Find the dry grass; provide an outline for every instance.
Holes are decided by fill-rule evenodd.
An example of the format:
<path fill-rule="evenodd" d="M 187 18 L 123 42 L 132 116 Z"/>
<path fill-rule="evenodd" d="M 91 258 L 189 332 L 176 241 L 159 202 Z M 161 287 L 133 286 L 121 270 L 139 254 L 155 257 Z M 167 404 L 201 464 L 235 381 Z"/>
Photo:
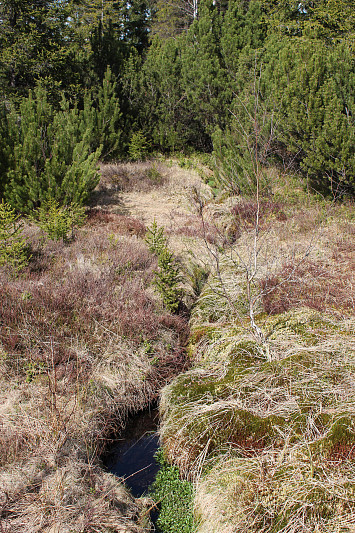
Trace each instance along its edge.
<path fill-rule="evenodd" d="M 284 533 L 349 533 L 355 531 L 355 473 L 353 461 L 347 460 L 340 462 L 330 461 L 321 454 L 315 454 L 308 446 L 287 446 L 279 451 L 267 450 L 253 457 L 232 454 L 223 456 L 197 486 L 196 511 L 201 521 L 197 533 L 270 533 L 276 531 Z"/>
<path fill-rule="evenodd" d="M 253 201 L 220 198 L 219 203 L 201 204 L 204 221 L 215 225 L 220 236 L 225 233 L 225 241 L 208 242 L 211 274 L 192 313 L 189 351 L 195 367 L 177 378 L 163 390 L 160 409 L 162 415 L 161 438 L 168 457 L 197 483 L 196 514 L 201 521 L 198 533 L 280 532 L 286 533 L 355 531 L 354 482 L 353 462 L 355 445 L 355 389 L 353 209 L 351 205 L 331 206 L 298 193 L 291 202 L 278 192 L 277 199 L 261 202 L 257 232 L 255 225 L 257 206 Z M 251 306 L 257 324 L 262 330 L 263 340 L 253 333 L 250 316 Z"/>
<path fill-rule="evenodd" d="M 163 174 L 165 167 L 158 162 L 147 161 L 147 162 L 132 163 L 102 164 L 100 168 L 101 177 L 100 188 L 115 188 L 123 192 L 147 192 L 155 188 L 159 188 L 166 183 L 166 179 Z"/>
<path fill-rule="evenodd" d="M 201 519 L 199 533 L 279 532 L 286 533 L 355 532 L 354 486 L 355 410 L 354 281 L 352 271 L 354 264 L 352 205 L 329 207 L 293 189 L 283 196 L 281 187 L 274 198 L 262 202 L 257 237 L 257 269 L 250 288 L 245 277 L 255 258 L 255 202 L 233 198 L 214 200 L 194 172 L 156 164 L 162 181 L 149 164 L 106 165 L 86 225 L 71 244 L 41 242 L 41 236 L 32 225 L 25 229 L 34 249 L 31 263 L 17 280 L 0 271 L 0 532 L 139 532 L 144 530 L 144 502 L 134 501 L 117 480 L 101 471 L 96 460 L 111 435 L 122 430 L 128 415 L 157 399 L 160 389 L 185 369 L 184 346 L 190 332 L 184 319 L 165 312 L 151 285 L 156 263 L 142 240 L 146 226 L 156 219 L 170 233 L 170 244 L 181 253 L 187 244 L 193 249 L 185 257 L 212 272 L 192 313 L 189 353 L 195 365 L 163 389 L 161 438 L 169 458 L 197 481 L 196 513 Z M 251 334 L 249 299 L 253 298 L 255 320 L 264 333 L 264 343 Z"/>
<path fill-rule="evenodd" d="M 8 532 L 31 533 L 35 531 L 69 533 L 74 530 L 78 532 L 106 533 L 112 531 L 123 533 L 139 533 L 142 529 L 134 524 L 143 509 L 127 492 L 122 483 L 112 475 L 79 460 L 71 458 L 58 464 L 53 460 L 49 460 L 47 453 L 40 463 L 33 461 L 27 464 L 27 478 L 20 490 L 14 491 L 12 483 L 20 467 L 15 467 L 11 477 L 11 482 L 2 476 L 5 496 L 2 505 L 2 531 Z"/>
<path fill-rule="evenodd" d="M 134 218 L 103 212 L 91 211 L 87 225 L 78 234 L 76 240 L 69 245 L 49 241 L 44 244 L 33 225 L 26 228 L 34 250 L 32 262 L 18 278 L 9 277 L 5 271 L 0 272 L 1 293 L 0 309 L 0 520 L 2 531 L 25 532 L 142 532 L 139 520 L 146 513 L 142 504 L 134 501 L 120 482 L 98 468 L 97 459 L 105 446 L 107 438 L 122 431 L 128 415 L 156 400 L 160 389 L 175 373 L 184 368 L 184 346 L 188 329 L 184 319 L 167 313 L 151 287 L 156 261 L 141 238 L 145 227 Z"/>
<path fill-rule="evenodd" d="M 198 471 L 206 456 L 214 454 L 219 447 L 227 445 L 254 452 L 271 445 L 278 447 L 284 445 L 285 439 L 300 440 L 306 442 L 323 441 L 331 456 L 341 446 L 344 453 L 355 445 L 355 434 L 351 426 L 347 431 L 342 427 L 355 419 L 355 345 L 353 341 L 354 320 L 343 323 L 310 311 L 302 310 L 268 322 L 270 350 L 274 356 L 271 363 L 266 362 L 263 350 L 252 337 L 242 333 L 241 328 L 221 326 L 205 331 L 210 338 L 208 345 L 202 338 L 195 349 L 201 352 L 200 368 L 191 370 L 175 379 L 163 392 L 161 404 L 163 419 L 161 434 L 163 443 L 170 457 L 186 472 L 193 474 Z"/>

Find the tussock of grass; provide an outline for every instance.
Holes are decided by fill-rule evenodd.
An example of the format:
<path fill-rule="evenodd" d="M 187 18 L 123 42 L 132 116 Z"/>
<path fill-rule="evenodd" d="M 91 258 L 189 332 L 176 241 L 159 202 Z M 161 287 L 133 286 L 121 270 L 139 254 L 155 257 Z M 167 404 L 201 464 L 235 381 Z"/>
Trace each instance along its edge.
<path fill-rule="evenodd" d="M 286 533 L 304 532 L 335 533 L 355 531 L 355 471 L 353 461 L 347 460 L 335 463 L 321 454 L 314 454 L 308 446 L 287 446 L 279 451 L 268 450 L 253 457 L 223 456 L 200 482 L 197 486 L 196 513 L 202 521 L 197 533 L 224 533 L 241 532 L 270 533 L 276 531 Z"/>
<path fill-rule="evenodd" d="M 108 533 L 112 531 L 128 533 L 138 533 L 142 529 L 135 527 L 134 522 L 142 511 L 117 478 L 112 475 L 78 460 L 69 459 L 62 464 L 58 464 L 47 456 L 36 462 L 26 463 L 26 478 L 23 482 L 21 489 L 16 491 L 12 483 L 8 483 L 3 479 L 6 498 L 2 506 L 2 517 L 3 531 L 19 532 L 23 533 L 37 531 L 54 531 L 71 533 L 73 529 L 77 532 L 93 532 Z M 16 466 L 11 477 L 16 480 Z"/>
<path fill-rule="evenodd" d="M 339 444 L 351 448 L 355 443 L 355 434 L 351 428 L 346 435 L 336 429 L 337 419 L 347 417 L 348 423 L 355 419 L 355 348 L 352 335 L 354 320 L 338 323 L 329 317 L 305 309 L 276 318 L 270 318 L 266 325 L 272 332 L 268 339 L 273 357 L 271 362 L 266 361 L 258 344 L 235 327 L 216 328 L 207 346 L 202 340 L 196 349 L 202 352 L 200 361 L 201 367 L 190 371 L 178 377 L 164 390 L 161 403 L 161 409 L 163 416 L 162 441 L 171 459 L 186 471 L 197 471 L 205 455 L 214 453 L 223 445 L 235 446 L 254 451 L 272 445 L 277 447 L 282 446 L 286 439 L 311 442 L 322 439 L 330 452 Z"/>

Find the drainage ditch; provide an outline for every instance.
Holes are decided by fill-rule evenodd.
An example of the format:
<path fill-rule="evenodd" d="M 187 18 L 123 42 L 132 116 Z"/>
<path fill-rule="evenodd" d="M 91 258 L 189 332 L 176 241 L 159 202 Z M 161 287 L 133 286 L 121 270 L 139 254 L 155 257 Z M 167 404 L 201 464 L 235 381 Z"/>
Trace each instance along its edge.
<path fill-rule="evenodd" d="M 114 443 L 109 453 L 103 460 L 104 464 L 108 471 L 124 479 L 125 484 L 130 488 L 131 492 L 134 497 L 139 497 L 146 493 L 150 486 L 153 482 L 158 471 L 159 466 L 155 459 L 155 455 L 159 447 L 159 440 L 157 432 L 159 419 L 158 408 L 143 411 L 137 414 L 128 420 L 123 436 Z"/>
<path fill-rule="evenodd" d="M 127 422 L 122 438 L 118 439 L 112 446 L 110 450 L 103 459 L 103 463 L 107 470 L 117 476 L 122 478 L 134 497 L 139 498 L 148 492 L 150 487 L 154 481 L 160 467 L 155 458 L 155 456 L 159 448 L 159 438 L 157 433 L 159 422 L 159 413 L 157 408 L 152 408 L 140 412 L 131 417 Z M 155 528 L 158 517 L 158 510 L 152 509 L 150 518 Z"/>

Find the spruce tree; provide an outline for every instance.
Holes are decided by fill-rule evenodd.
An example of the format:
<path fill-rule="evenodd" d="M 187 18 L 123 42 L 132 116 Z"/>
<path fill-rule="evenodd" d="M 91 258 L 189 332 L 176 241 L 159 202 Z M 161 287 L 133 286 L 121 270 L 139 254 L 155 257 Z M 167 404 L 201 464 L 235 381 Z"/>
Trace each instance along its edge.
<path fill-rule="evenodd" d="M 188 32 L 187 43 L 182 56 L 182 70 L 183 80 L 189 104 L 196 113 L 195 118 L 200 122 L 202 131 L 205 135 L 209 135 L 216 126 L 223 126 L 226 120 L 227 112 L 227 107 L 231 99 L 232 95 L 228 82 L 227 74 L 220 50 L 221 16 L 213 2 L 203 2 L 199 14 L 199 18 L 193 23 Z"/>

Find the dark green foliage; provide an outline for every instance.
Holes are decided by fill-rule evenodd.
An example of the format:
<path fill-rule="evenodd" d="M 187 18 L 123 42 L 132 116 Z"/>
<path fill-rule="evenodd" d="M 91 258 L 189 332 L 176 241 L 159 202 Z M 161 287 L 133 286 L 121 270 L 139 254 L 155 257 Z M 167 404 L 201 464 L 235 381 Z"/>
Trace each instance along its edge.
<path fill-rule="evenodd" d="M 200 295 L 210 273 L 208 269 L 203 266 L 196 263 L 192 263 L 189 268 L 188 277 L 189 277 L 194 298 L 197 299 Z"/>
<path fill-rule="evenodd" d="M 122 43 L 119 38 L 119 34 L 116 29 L 114 23 L 110 18 L 106 27 L 100 18 L 96 27 L 93 28 L 90 38 L 90 42 L 92 51 L 92 63 L 93 69 L 99 81 L 102 82 L 109 67 L 116 73 L 123 60 L 123 56 Z"/>
<path fill-rule="evenodd" d="M 0 79 L 1 93 L 7 98 L 17 100 L 22 96 L 28 96 L 28 91 L 33 88 L 39 83 L 47 89 L 51 101 L 58 103 L 58 95 L 62 89 L 69 95 L 78 95 L 88 78 L 88 65 L 89 51 L 78 27 L 75 23 L 75 3 L 67 1 L 43 0 L 6 0 L 0 4 L 0 48 L 2 52 L 0 62 Z"/>
<path fill-rule="evenodd" d="M 315 2 L 311 0 L 305 0 L 301 3 L 296 0 L 264 0 L 263 4 L 267 14 L 268 20 L 274 32 L 282 35 L 305 37 L 319 39 L 331 43 L 337 40 L 351 39 L 354 35 L 355 17 L 354 4 L 352 0 L 319 0 Z"/>
<path fill-rule="evenodd" d="M 154 221 L 151 228 L 148 228 L 146 239 L 150 251 L 156 255 L 158 259 L 158 269 L 155 273 L 154 283 L 167 309 L 173 313 L 177 313 L 180 305 L 182 293 L 180 283 L 182 279 L 180 266 L 172 253 L 167 246 L 167 239 L 164 233 L 164 229 L 158 227 L 156 221 Z"/>
<path fill-rule="evenodd" d="M 186 31 L 192 23 L 194 19 L 193 5 L 193 1 L 183 0 L 172 2 L 166 2 L 166 0 L 155 0 L 156 12 L 152 25 L 152 31 L 154 35 L 158 35 L 162 39 L 174 38 L 178 35 Z"/>
<path fill-rule="evenodd" d="M 122 127 L 122 116 L 116 89 L 117 85 L 113 80 L 112 72 L 108 66 L 101 85 L 93 98 L 87 95 L 84 101 L 84 109 L 83 114 L 86 127 L 91 130 L 90 141 L 90 147 L 92 152 L 101 148 L 101 158 L 104 160 L 119 155 L 122 151 L 121 139 Z"/>
<path fill-rule="evenodd" d="M 344 44 L 334 45 L 331 49 L 320 41 L 303 42 L 297 39 L 275 43 L 271 41 L 267 50 L 270 55 L 266 75 L 268 79 L 265 90 L 271 92 L 277 102 L 280 125 L 283 131 L 282 140 L 293 154 L 308 177 L 312 186 L 323 192 L 331 192 L 336 198 L 345 192 L 354 191 L 355 183 L 355 124 L 354 120 L 355 98 L 353 89 L 355 80 L 355 64 L 354 57 L 348 45 Z"/>
<path fill-rule="evenodd" d="M 51 197 L 64 206 L 72 202 L 81 205 L 88 200 L 90 193 L 98 182 L 97 162 L 100 152 L 100 148 L 91 154 L 90 145 L 91 128 L 85 124 L 77 108 L 70 109 L 67 101 L 63 99 L 60 111 L 56 112 L 47 99 L 46 92 L 40 88 L 20 103 L 19 116 L 13 106 L 6 117 L 7 125 L 6 139 L 0 158 L 3 165 L 7 167 L 5 172 L 6 180 L 4 195 L 6 200 L 20 212 L 29 213 Z"/>
<path fill-rule="evenodd" d="M 181 280 L 180 268 L 172 252 L 165 248 L 160 254 L 158 258 L 158 265 L 159 269 L 155 274 L 155 278 L 154 283 L 162 297 L 164 303 L 168 310 L 173 313 L 177 313 L 181 299 L 182 291 L 179 285 Z"/>
<path fill-rule="evenodd" d="M 252 82 L 261 74 L 258 103 L 279 126 L 266 153 L 260 160 L 262 165 L 275 161 L 303 173 L 311 187 L 336 197 L 354 192 L 354 60 L 353 45 L 355 12 L 352 0 L 321 0 L 317 2 L 247 0 L 209 0 L 164 2 L 160 0 L 134 0 L 128 3 L 109 0 L 92 2 L 40 0 L 25 2 L 6 0 L 0 4 L 0 83 L 2 103 L 8 112 L 16 104 L 19 117 L 30 112 L 20 100 L 38 85 L 47 90 L 47 109 L 43 109 L 43 120 L 49 123 L 59 110 L 56 127 L 61 129 L 61 92 L 68 98 L 69 125 L 82 110 L 80 130 L 81 154 L 90 146 L 78 165 L 101 146 L 103 159 L 128 155 L 135 160 L 144 159 L 153 150 L 170 151 L 194 149 L 211 153 L 213 147 L 222 173 L 242 175 L 242 181 L 248 182 L 251 175 L 250 152 L 236 130 L 243 132 L 244 141 L 250 132 L 250 113 L 254 117 L 255 92 Z M 49 155 L 39 141 L 41 126 L 33 131 L 35 159 L 29 147 L 18 150 L 15 146 L 26 145 L 24 132 L 17 119 L 0 124 L 0 195 L 8 194 L 14 176 L 7 174 L 10 167 L 16 175 L 17 191 L 10 195 L 13 205 L 37 205 L 38 193 L 25 200 L 21 181 L 31 182 L 33 192 L 38 175 L 43 175 L 45 158 L 48 168 L 53 164 L 55 177 L 59 171 L 58 156 L 71 157 L 79 137 L 64 130 L 73 148 L 57 154 Z M 244 192 L 245 187 L 227 185 L 231 192 Z M 44 145 L 51 144 L 47 137 L 55 128 L 49 125 Z M 58 147 L 66 143 L 58 133 Z"/>
<path fill-rule="evenodd" d="M 220 187 L 232 194 L 238 194 L 249 196 L 268 193 L 268 183 L 264 169 L 269 155 L 276 132 L 272 112 L 268 111 L 266 103 L 262 101 L 260 90 L 261 79 L 257 71 L 257 61 L 255 57 L 255 64 L 251 67 L 254 71 L 254 78 L 251 82 L 251 87 L 245 86 L 244 95 L 236 96 L 232 104 L 230 126 L 224 131 L 217 129 L 213 136 L 215 171 L 216 180 Z"/>
<path fill-rule="evenodd" d="M 201 124 L 201 132 L 209 134 L 215 126 L 224 126 L 227 113 L 227 107 L 231 99 L 232 95 L 220 49 L 221 27 L 222 22 L 219 12 L 211 2 L 203 2 L 199 13 L 199 17 L 190 28 L 187 37 L 187 43 L 182 56 L 182 73 L 187 97 L 189 104 L 196 112 L 196 118 Z"/>
<path fill-rule="evenodd" d="M 179 470 L 177 467 L 169 465 L 165 460 L 161 450 L 157 455 L 157 459 L 161 467 L 152 486 L 152 495 L 154 499 L 160 507 L 159 517 L 157 523 L 158 531 L 166 533 L 193 533 L 195 530 L 193 512 L 193 495 L 194 495 L 192 483 L 180 478 Z"/>
<path fill-rule="evenodd" d="M 2 202 L 0 204 L 0 266 L 8 265 L 16 272 L 18 271 L 28 264 L 29 258 L 28 244 L 22 233 L 22 225 L 19 221 L 19 218 L 9 204 Z"/>

